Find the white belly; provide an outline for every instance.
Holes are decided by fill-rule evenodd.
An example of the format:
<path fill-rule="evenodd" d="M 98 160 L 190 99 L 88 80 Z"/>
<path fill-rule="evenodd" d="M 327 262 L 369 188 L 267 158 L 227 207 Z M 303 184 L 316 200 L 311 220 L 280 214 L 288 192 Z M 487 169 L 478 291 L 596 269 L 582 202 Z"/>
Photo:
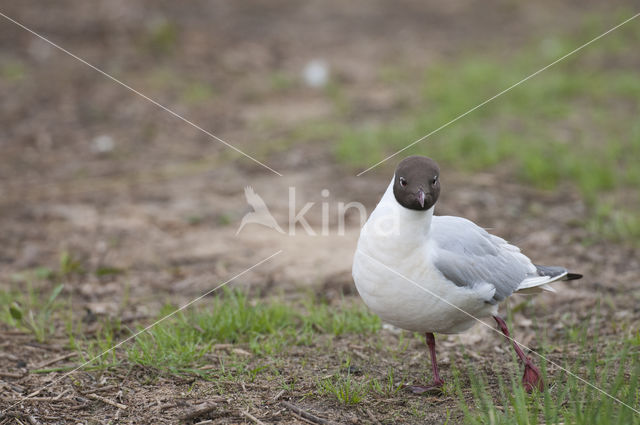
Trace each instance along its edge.
<path fill-rule="evenodd" d="M 493 287 L 461 288 L 446 280 L 439 271 L 432 266 L 427 254 L 427 245 L 397 258 L 375 258 L 374 254 L 360 243 L 354 258 L 353 276 L 357 289 L 365 304 L 384 321 L 400 328 L 418 332 L 431 332 L 448 334 L 462 332 L 470 328 L 477 322 L 474 317 L 482 318 L 497 312 L 497 306 L 484 302 L 492 296 Z M 385 251 L 376 250 L 376 252 L 394 252 L 387 247 Z"/>

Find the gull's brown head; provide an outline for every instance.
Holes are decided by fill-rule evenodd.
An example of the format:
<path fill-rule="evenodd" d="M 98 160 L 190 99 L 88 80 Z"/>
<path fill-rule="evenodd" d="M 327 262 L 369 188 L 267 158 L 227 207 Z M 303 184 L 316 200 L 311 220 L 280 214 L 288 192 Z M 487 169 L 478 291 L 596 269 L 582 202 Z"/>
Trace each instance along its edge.
<path fill-rule="evenodd" d="M 436 202 L 440 193 L 439 168 L 436 162 L 428 157 L 420 156 L 410 156 L 401 161 L 398 165 L 396 169 L 394 178 L 393 191 L 395 198 L 399 204 L 406 208 L 414 210 L 429 210 Z"/>

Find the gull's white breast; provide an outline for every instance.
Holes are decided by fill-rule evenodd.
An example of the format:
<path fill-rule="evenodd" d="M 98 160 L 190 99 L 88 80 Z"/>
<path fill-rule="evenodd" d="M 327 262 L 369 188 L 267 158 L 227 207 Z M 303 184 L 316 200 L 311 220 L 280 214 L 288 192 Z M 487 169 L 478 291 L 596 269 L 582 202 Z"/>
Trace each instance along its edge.
<path fill-rule="evenodd" d="M 357 289 L 365 304 L 385 322 L 410 331 L 444 333 L 458 333 L 470 328 L 477 321 L 472 317 L 483 317 L 496 312 L 498 306 L 485 302 L 493 296 L 495 288 L 488 284 L 472 287 L 460 287 L 447 280 L 433 264 L 437 251 L 434 247 L 435 242 L 427 237 L 433 212 L 398 210 L 393 203 L 385 202 L 387 193 L 362 229 L 354 259 L 352 273 Z M 399 221 L 395 230 L 386 232 L 378 230 L 378 224 L 397 214 Z"/>

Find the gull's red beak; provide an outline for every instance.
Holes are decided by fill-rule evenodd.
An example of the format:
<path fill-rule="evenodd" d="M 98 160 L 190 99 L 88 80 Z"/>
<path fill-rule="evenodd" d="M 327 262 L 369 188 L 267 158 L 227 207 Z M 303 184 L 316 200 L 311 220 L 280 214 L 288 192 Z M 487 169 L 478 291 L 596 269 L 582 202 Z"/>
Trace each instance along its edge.
<path fill-rule="evenodd" d="M 424 208 L 425 196 L 425 194 L 423 190 L 421 188 L 418 193 L 418 200 L 420 204 L 421 208 Z"/>

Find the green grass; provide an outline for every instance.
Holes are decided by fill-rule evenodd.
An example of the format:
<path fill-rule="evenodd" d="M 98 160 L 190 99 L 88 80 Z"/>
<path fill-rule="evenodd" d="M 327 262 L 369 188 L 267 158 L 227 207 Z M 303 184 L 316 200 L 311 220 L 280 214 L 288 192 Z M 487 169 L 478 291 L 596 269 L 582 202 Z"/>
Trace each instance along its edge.
<path fill-rule="evenodd" d="M 325 379 L 319 381 L 318 386 L 320 393 L 324 395 L 330 395 L 334 397 L 342 404 L 349 405 L 353 405 L 361 403 L 369 392 L 369 388 L 367 383 L 354 379 L 350 373 L 345 376 L 338 375 Z"/>
<path fill-rule="evenodd" d="M 344 363 L 341 371 L 318 380 L 316 386 L 319 394 L 335 398 L 340 404 L 347 405 L 354 405 L 369 401 L 373 398 L 381 397 L 386 398 L 397 396 L 403 387 L 403 382 L 398 380 L 393 369 L 389 369 L 386 375 L 381 378 L 367 376 L 355 377 L 351 372 L 351 360 L 349 357 Z"/>
<path fill-rule="evenodd" d="M 213 298 L 206 307 L 179 313 L 169 320 L 140 335 L 126 350 L 127 358 L 130 362 L 173 372 L 187 371 L 200 366 L 204 363 L 203 356 L 211 350 L 212 345 L 228 343 L 245 345 L 254 354 L 265 356 L 279 353 L 291 345 L 310 345 L 314 343 L 314 336 L 321 334 L 337 336 L 349 333 L 362 334 L 377 332 L 380 328 L 380 318 L 371 314 L 361 304 L 349 305 L 345 303 L 337 309 L 312 298 L 298 305 L 292 305 L 276 298 L 266 301 L 251 302 L 244 292 L 227 290 L 223 296 Z M 167 307 L 160 317 L 170 312 L 172 307 Z"/>
<path fill-rule="evenodd" d="M 121 365 L 121 361 L 116 350 L 109 350 L 126 337 L 126 331 L 121 325 L 120 320 L 105 320 L 95 336 L 87 337 L 82 333 L 83 328 L 80 324 L 74 329 L 72 323 L 67 325 L 67 331 L 69 343 L 69 348 L 77 351 L 82 363 L 92 361 L 85 369 L 92 370 L 101 370 Z"/>
<path fill-rule="evenodd" d="M 540 74 L 406 152 L 427 154 L 461 169 L 479 170 L 508 159 L 513 159 L 521 179 L 543 188 L 553 188 L 562 180 L 573 180 L 588 196 L 595 191 L 626 183 L 640 185 L 640 179 L 629 155 L 640 152 L 640 129 L 633 117 L 637 115 L 640 96 L 640 77 L 633 62 L 623 60 L 632 53 L 640 35 L 636 27 L 629 25 L 577 55 Z M 579 39 L 544 40 L 504 62 L 486 55 L 466 57 L 447 63 L 436 64 L 426 71 L 421 85 L 422 103 L 400 121 L 344 132 L 335 150 L 340 159 L 358 166 L 370 165 L 421 137 L 511 85 L 575 47 L 588 34 L 582 34 Z M 616 59 L 620 63 L 613 67 L 607 64 Z M 625 46 L 614 51 L 613 45 Z"/>
<path fill-rule="evenodd" d="M 58 298 L 64 287 L 63 283 L 56 285 L 51 291 L 43 292 L 36 290 L 29 280 L 26 284 L 26 292 L 11 291 L 5 292 L 0 292 L 0 321 L 4 322 L 11 326 L 30 332 L 38 342 L 43 343 L 56 332 L 54 318 L 64 311 L 69 311 L 67 305 Z"/>
<path fill-rule="evenodd" d="M 148 26 L 142 44 L 149 52 L 160 55 L 166 55 L 172 52 L 175 48 L 178 40 L 179 30 L 174 22 L 169 21 L 165 19 L 158 19 Z"/>
<path fill-rule="evenodd" d="M 635 52 L 640 36 L 640 26 L 628 24 L 569 58 L 531 79 L 404 152 L 389 163 L 411 154 L 431 156 L 444 165 L 470 174 L 500 165 L 522 182 L 546 190 L 553 190 L 563 183 L 571 184 L 581 193 L 591 211 L 590 229 L 598 234 L 616 239 L 640 242 L 640 224 L 635 213 L 640 205 L 640 199 L 623 195 L 630 190 L 640 190 L 640 168 L 636 165 L 640 154 L 640 126 L 637 117 L 640 112 L 640 76 Z M 380 79 L 387 84 L 402 85 L 413 84 L 413 90 L 420 93 L 419 100 L 395 119 L 373 125 L 336 127 L 335 153 L 338 159 L 356 168 L 366 168 L 425 135 L 553 61 L 606 29 L 599 20 L 589 19 L 578 34 L 568 37 L 543 39 L 518 53 L 500 59 L 499 52 L 466 55 L 448 62 L 433 64 L 423 75 L 406 79 L 406 73 L 382 70 Z M 620 20 L 632 14 L 620 13 Z M 627 211 L 616 215 L 608 211 Z M 389 80 L 403 78 L 402 82 Z"/>
<path fill-rule="evenodd" d="M 200 105 L 205 103 L 215 96 L 215 91 L 213 87 L 209 84 L 203 82 L 197 81 L 190 82 L 186 82 L 186 87 L 184 87 L 182 95 L 182 100 L 187 103 L 193 105 Z"/>
<path fill-rule="evenodd" d="M 17 82 L 25 79 L 27 73 L 24 65 L 22 62 L 15 60 L 4 60 L 0 65 L 0 79 L 5 80 L 8 82 Z"/>
<path fill-rule="evenodd" d="M 398 367 L 409 359 L 407 333 L 398 335 L 396 344 L 380 346 L 380 321 L 360 303 L 347 300 L 331 306 L 311 296 L 293 301 L 281 297 L 259 298 L 237 290 L 226 290 L 203 305 L 180 312 L 140 336 L 120 350 L 111 352 L 89 365 L 86 370 L 103 370 L 116 367 L 129 369 L 139 364 L 149 371 L 144 377 L 150 384 L 160 375 L 196 375 L 218 386 L 215 391 L 223 393 L 228 383 L 249 384 L 256 382 L 261 385 L 281 382 L 281 388 L 304 397 L 332 400 L 345 407 L 368 406 L 381 400 L 410 398 L 405 410 L 417 418 L 425 418 L 424 398 L 400 394 L 403 382 L 416 379 L 417 369 L 410 368 L 398 373 Z M 492 364 L 494 372 L 487 376 L 476 359 L 464 363 L 452 362 L 442 402 L 455 399 L 466 424 L 640 424 L 639 415 L 567 373 L 535 358 L 548 385 L 542 393 L 526 395 L 520 383 L 521 366 L 512 355 L 512 365 Z M 555 334 L 553 343 L 546 341 L 546 329 L 537 329 L 542 339 L 539 350 L 565 368 L 633 407 L 640 403 L 640 334 L 630 322 L 612 320 L 601 313 L 599 307 L 592 312 L 592 320 L 588 322 L 569 317 L 559 318 L 564 325 L 561 334 Z M 125 327 L 117 320 L 106 321 L 94 336 L 82 336 L 82 325 L 70 326 L 70 304 L 60 302 L 61 285 L 52 285 L 53 289 L 40 293 L 33 288 L 24 294 L 0 293 L 0 319 L 19 328 L 27 328 L 11 309 L 18 300 L 24 312 L 28 307 L 48 336 L 56 329 L 55 322 L 66 321 L 70 347 L 78 352 L 79 362 L 86 361 L 103 352 L 136 331 Z M 369 346 L 386 353 L 385 366 L 377 362 L 352 367 L 351 352 L 342 345 L 334 344 L 335 336 L 363 337 Z M 605 338 L 598 335 L 598 323 L 605 321 L 619 337 Z M 65 372 L 74 366 L 67 366 L 35 371 L 33 373 Z M 334 370 L 322 378 L 306 370 L 309 366 L 316 370 Z M 157 314 L 159 318 L 175 310 L 172 305 Z M 291 355 L 291 347 L 300 346 L 299 357 Z M 429 364 L 425 359 L 424 372 L 430 374 Z M 226 344 L 226 348 L 213 349 L 216 344 Z"/>
<path fill-rule="evenodd" d="M 593 350 L 594 344 L 598 344 L 598 336 L 588 335 L 585 327 L 580 332 L 578 352 L 555 362 L 573 373 L 557 370 L 552 377 L 547 374 L 549 364 L 538 358 L 534 359 L 540 364 L 544 381 L 548 384 L 542 393 L 526 394 L 521 384 L 519 375 L 511 374 L 507 383 L 498 375 L 498 391 L 488 385 L 486 376 L 479 374 L 470 362 L 465 371 L 454 368 L 454 386 L 460 408 L 467 424 L 512 424 L 525 425 L 548 424 L 600 424 L 605 425 L 640 424 L 640 415 L 617 401 L 578 379 L 574 374 L 581 377 L 605 392 L 638 410 L 640 399 L 640 389 L 638 382 L 640 375 L 640 355 L 632 340 L 612 342 L 604 349 Z M 573 351 L 565 347 L 565 354 Z"/>
<path fill-rule="evenodd" d="M 390 367 L 385 378 L 381 379 L 374 378 L 370 380 L 369 384 L 372 391 L 376 394 L 380 396 L 387 397 L 395 396 L 402 388 L 403 383 L 396 378 L 394 370 Z"/>
<path fill-rule="evenodd" d="M 298 302 L 288 302 L 279 297 L 251 300 L 245 292 L 226 290 L 203 305 L 182 311 L 139 336 L 124 347 L 124 356 L 113 351 L 91 363 L 90 369 L 102 369 L 120 365 L 124 361 L 154 368 L 162 372 L 179 373 L 196 371 L 209 361 L 203 357 L 210 352 L 214 344 L 232 344 L 259 356 L 268 356 L 280 353 L 292 345 L 307 346 L 316 344 L 317 335 L 339 336 L 347 334 L 367 335 L 377 332 L 381 326 L 379 318 L 368 311 L 361 303 L 343 302 L 337 308 L 310 296 Z M 0 320 L 10 326 L 30 332 L 38 342 L 44 342 L 54 336 L 61 337 L 61 330 L 66 329 L 69 348 L 76 350 L 84 361 L 94 358 L 136 331 L 122 326 L 118 320 L 105 319 L 95 335 L 84 336 L 85 325 L 73 317 L 70 302 L 61 301 L 64 284 L 55 284 L 51 290 L 37 289 L 44 284 L 66 273 L 75 273 L 78 269 L 65 254 L 60 271 L 41 269 L 25 272 L 14 277 L 26 285 L 26 292 L 14 291 L 0 292 Z M 174 311 L 176 307 L 168 305 L 158 314 L 158 319 Z M 242 356 L 233 356 L 236 365 Z"/>
<path fill-rule="evenodd" d="M 70 327 L 71 314 L 70 301 L 61 299 L 65 285 L 85 274 L 81 261 L 67 251 L 61 253 L 57 271 L 46 267 L 39 267 L 12 274 L 11 279 L 14 283 L 22 286 L 24 290 L 20 291 L 16 290 L 0 291 L 0 321 L 14 327 L 31 333 L 38 342 L 42 343 L 53 337 L 58 329 L 57 325 L 63 323 Z M 97 277 L 106 271 L 99 268 L 96 272 Z M 107 269 L 106 274 L 113 273 L 113 270 Z"/>

